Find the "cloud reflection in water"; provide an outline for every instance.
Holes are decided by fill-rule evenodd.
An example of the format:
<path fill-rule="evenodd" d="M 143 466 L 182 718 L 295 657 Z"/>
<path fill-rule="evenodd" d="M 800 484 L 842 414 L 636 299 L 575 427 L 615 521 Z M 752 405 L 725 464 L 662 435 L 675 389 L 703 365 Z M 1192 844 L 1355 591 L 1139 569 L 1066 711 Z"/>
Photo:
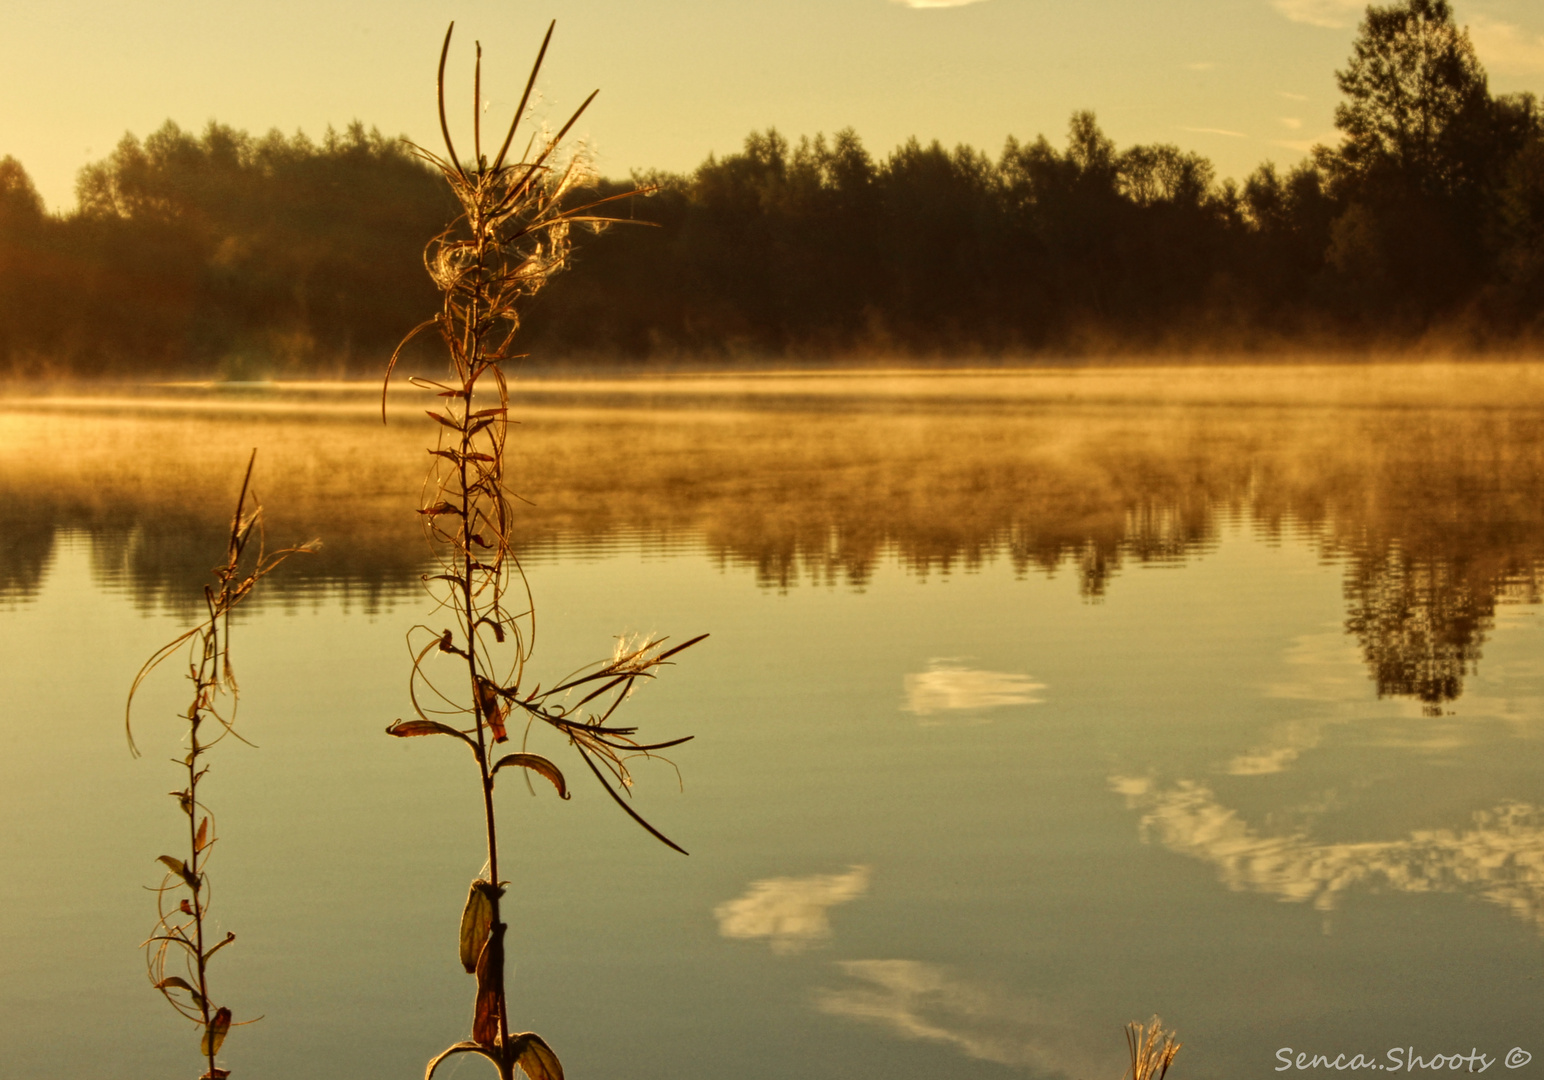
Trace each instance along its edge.
<path fill-rule="evenodd" d="M 967 668 L 954 658 L 936 658 L 929 661 L 927 671 L 905 675 L 903 682 L 905 700 L 902 709 L 922 717 L 931 717 L 941 713 L 978 711 L 997 707 L 1041 703 L 1043 699 L 1035 695 L 1046 686 L 1027 675 Z"/>
<path fill-rule="evenodd" d="M 852 866 L 847 873 L 766 879 L 753 882 L 741 897 L 718 904 L 714 910 L 721 936 L 738 939 L 768 938 L 773 952 L 782 955 L 793 954 L 831 936 L 831 929 L 827 914 L 830 907 L 856 899 L 866 893 L 870 879 L 870 869 L 866 866 Z"/>
<path fill-rule="evenodd" d="M 1206 786 L 1187 780 L 1163 789 L 1145 778 L 1114 777 L 1110 781 L 1113 790 L 1125 796 L 1129 807 L 1142 810 L 1141 827 L 1144 839 L 1153 836 L 1171 851 L 1212 863 L 1228 889 L 1274 895 L 1284 902 L 1312 902 L 1316 910 L 1331 911 L 1351 888 L 1387 888 L 1404 892 L 1468 892 L 1500 905 L 1544 931 L 1544 813 L 1532 805 L 1513 802 L 1474 815 L 1474 826 L 1465 830 L 1416 830 L 1403 840 L 1353 843 L 1316 843 L 1301 834 L 1273 836 L 1263 834 L 1219 802 Z"/>
<path fill-rule="evenodd" d="M 838 989 L 822 988 L 816 991 L 816 1005 L 823 1013 L 882 1025 L 903 1038 L 950 1043 L 968 1057 L 1013 1066 L 1031 1066 L 1045 1072 L 1079 1075 L 1100 1071 L 1108 1062 L 1092 1062 L 1079 1052 L 1071 1025 L 1050 1017 L 1044 1004 L 1015 996 L 955 976 L 942 966 L 911 959 L 841 961 L 836 966 L 858 984 Z"/>

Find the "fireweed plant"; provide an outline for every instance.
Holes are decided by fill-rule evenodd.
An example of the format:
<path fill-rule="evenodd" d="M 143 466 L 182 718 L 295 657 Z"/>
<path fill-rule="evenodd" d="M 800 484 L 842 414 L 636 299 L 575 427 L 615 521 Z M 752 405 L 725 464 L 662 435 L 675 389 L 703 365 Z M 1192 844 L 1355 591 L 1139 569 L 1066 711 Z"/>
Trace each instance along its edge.
<path fill-rule="evenodd" d="M 490 161 L 481 139 L 481 46 L 477 45 L 471 161 L 458 157 L 446 118 L 444 84 L 453 23 L 445 36 L 438 68 L 438 101 L 444 156 L 414 145 L 413 150 L 442 174 L 460 205 L 458 220 L 427 245 L 424 264 L 443 295 L 442 311 L 410 332 L 387 365 L 387 382 L 405 345 L 424 331 L 436 330 L 448 353 L 450 371 L 444 382 L 413 377 L 412 384 L 435 393 L 445 404 L 428 412 L 438 431 L 420 515 L 440 572 L 424 579 L 450 627 L 417 626 L 409 631 L 411 719 L 398 719 L 385 730 L 394 737 L 444 735 L 465 745 L 475 763 L 484 812 L 486 870 L 471 884 L 459 927 L 459 959 L 477 983 L 470 1038 L 453 1044 L 427 1063 L 426 1080 L 445 1059 L 460 1053 L 480 1054 L 497 1068 L 501 1080 L 512 1080 L 518 1067 L 532 1080 L 563 1080 L 558 1056 L 537 1033 L 510 1031 L 505 974 L 505 928 L 494 788 L 501 769 L 538 774 L 569 799 L 567 780 L 552 760 L 526 751 L 533 727 L 551 729 L 568 742 L 610 797 L 651 835 L 676 851 L 686 852 L 642 818 L 623 795 L 633 785 L 627 762 L 688 740 L 645 743 L 612 718 L 635 685 L 706 634 L 666 649 L 663 638 L 620 642 L 610 657 L 544 687 L 525 684 L 535 633 L 535 613 L 527 581 L 513 552 L 512 494 L 505 481 L 509 399 L 505 366 L 520 358 L 513 350 L 521 302 L 567 264 L 571 226 L 599 227 L 612 220 L 595 212 L 607 199 L 582 204 L 575 193 L 593 178 L 581 154 L 557 160 L 561 142 L 595 96 L 593 92 L 555 135 L 538 130 L 517 158 L 510 153 L 553 32 L 549 25 L 507 134 Z M 512 729 L 521 735 L 519 751 L 502 752 Z"/>
<path fill-rule="evenodd" d="M 316 549 L 317 541 L 268 554 L 264 547 L 261 506 L 250 488 L 256 450 L 248 463 L 228 535 L 224 562 L 214 569 L 214 584 L 204 586 L 206 618 L 155 652 L 134 678 L 126 704 L 125 725 L 131 754 L 139 756 L 131 725 L 133 698 L 144 680 L 163 662 L 188 646 L 188 679 L 193 685 L 192 699 L 183 717 L 188 727 L 186 755 L 173 761 L 185 771 L 184 787 L 171 793 L 187 820 L 187 855 L 163 855 L 157 859 L 167 870 L 156 892 L 158 921 L 144 946 L 149 979 L 176 1011 L 200 1027 L 200 1053 L 207 1067 L 200 1080 L 222 1080 L 230 1071 L 216 1066 L 216 1057 L 232 1024 L 232 1009 L 215 1003 L 210 989 L 209 966 L 215 954 L 236 940 L 232 932 L 213 942 L 207 932 L 212 891 L 207 870 L 218 836 L 214 816 L 201 798 L 200 787 L 210 769 L 204 755 L 229 736 L 247 742 L 234 728 L 239 691 L 230 657 L 231 614 L 265 576 L 289 555 Z"/>

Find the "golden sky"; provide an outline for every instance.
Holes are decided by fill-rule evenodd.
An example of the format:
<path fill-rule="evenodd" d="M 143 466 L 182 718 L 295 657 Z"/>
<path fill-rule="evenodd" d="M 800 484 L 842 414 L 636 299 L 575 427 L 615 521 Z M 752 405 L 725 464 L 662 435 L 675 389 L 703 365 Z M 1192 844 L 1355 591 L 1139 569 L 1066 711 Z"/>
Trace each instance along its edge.
<path fill-rule="evenodd" d="M 246 4 L 56 0 L 13 4 L 0 37 L 0 153 L 20 158 L 53 208 L 72 206 L 75 171 L 108 153 L 125 132 L 144 135 L 169 118 L 194 130 L 213 119 L 255 132 L 302 129 L 314 136 L 355 119 L 431 144 L 436 138 L 432 77 L 445 24 L 457 19 L 454 100 L 469 102 L 472 41 L 485 44 L 484 98 L 491 117 L 508 114 L 549 17 L 559 23 L 542 85 L 548 116 L 570 109 L 596 86 L 602 93 L 579 128 L 609 176 L 640 168 L 691 169 L 709 153 L 733 152 L 751 130 L 774 125 L 789 136 L 854 126 L 877 156 L 911 135 L 998 152 L 1008 134 L 1027 141 L 1043 133 L 1060 146 L 1071 111 L 1091 108 L 1117 143 L 1168 142 L 1209 155 L 1221 175 L 1241 178 L 1266 158 L 1289 166 L 1314 142 L 1333 138 L 1334 72 L 1347 55 L 1363 5 L 1346 0 L 555 0 L 542 4 L 504 0 L 255 0 Z M 1455 0 L 1459 21 L 1468 25 L 1495 92 L 1544 89 L 1544 5 L 1535 0 Z"/>

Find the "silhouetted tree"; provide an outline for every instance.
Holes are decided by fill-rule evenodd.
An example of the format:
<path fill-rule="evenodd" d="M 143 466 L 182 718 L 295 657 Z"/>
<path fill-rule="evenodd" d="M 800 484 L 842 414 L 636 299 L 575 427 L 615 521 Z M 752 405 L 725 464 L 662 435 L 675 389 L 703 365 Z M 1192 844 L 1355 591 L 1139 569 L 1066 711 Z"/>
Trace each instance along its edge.
<path fill-rule="evenodd" d="M 1328 260 L 1342 274 L 1345 300 L 1365 316 L 1382 319 L 1392 315 L 1420 325 L 1472 298 L 1493 270 L 1492 252 L 1486 240 L 1497 191 L 1532 128 L 1527 106 L 1515 99 L 1493 99 L 1467 32 L 1456 25 L 1448 0 L 1407 0 L 1385 7 L 1369 6 L 1346 68 L 1336 75 L 1347 100 L 1336 109 L 1336 123 L 1346 137 L 1338 149 L 1319 153 L 1345 208 L 1332 226 Z"/>

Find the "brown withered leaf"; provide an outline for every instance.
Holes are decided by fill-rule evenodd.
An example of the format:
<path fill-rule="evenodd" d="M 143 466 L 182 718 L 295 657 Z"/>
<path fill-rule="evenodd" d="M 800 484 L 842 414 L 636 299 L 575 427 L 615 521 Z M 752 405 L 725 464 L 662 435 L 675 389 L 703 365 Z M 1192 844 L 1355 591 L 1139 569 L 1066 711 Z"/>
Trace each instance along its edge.
<path fill-rule="evenodd" d="M 492 730 L 496 744 L 508 740 L 505 722 L 508 707 L 499 694 L 494 684 L 478 676 L 476 684 L 482 714 Z"/>
<path fill-rule="evenodd" d="M 459 945 L 460 959 L 466 972 L 472 973 L 476 971 L 478 960 L 488 939 L 492 920 L 492 900 L 487 890 L 491 887 L 487 881 L 477 880 L 471 884 L 460 924 Z"/>
<path fill-rule="evenodd" d="M 534 1033 L 527 1032 L 512 1038 L 511 1045 L 516 1053 L 516 1062 L 530 1080 L 564 1080 L 563 1070 L 555 1053 L 543 1039 Z"/>
<path fill-rule="evenodd" d="M 500 1006 L 497 985 L 500 963 L 496 953 L 494 938 L 490 935 L 478 957 L 475 969 L 478 984 L 472 1029 L 472 1039 L 482 1046 L 492 1048 L 497 1045 L 500 1028 Z"/>
<path fill-rule="evenodd" d="M 570 798 L 563 775 L 553 763 L 541 756 L 527 753 L 513 753 L 500 758 L 495 764 L 492 771 L 496 773 L 498 769 L 507 765 L 526 768 L 541 774 L 555 786 L 561 798 L 566 799 Z"/>
<path fill-rule="evenodd" d="M 194 852 L 202 852 L 208 843 L 208 837 L 209 817 L 204 817 L 200 823 L 194 841 Z"/>
<path fill-rule="evenodd" d="M 210 1022 L 201 1039 L 201 1053 L 207 1057 L 218 1053 L 231 1024 L 231 1010 L 226 1007 L 220 1007 Z"/>
<path fill-rule="evenodd" d="M 225 1080 L 230 1074 L 229 1070 L 217 1068 L 204 1072 L 198 1080 Z"/>
<path fill-rule="evenodd" d="M 196 914 L 190 903 L 187 899 L 180 900 L 179 909 L 182 913 L 191 916 Z"/>
<path fill-rule="evenodd" d="M 454 728 L 439 722 L 423 719 L 403 721 L 399 719 L 385 729 L 387 734 L 397 737 L 410 737 L 443 734 L 452 736 L 463 741 L 467 741 L 465 734 Z"/>

